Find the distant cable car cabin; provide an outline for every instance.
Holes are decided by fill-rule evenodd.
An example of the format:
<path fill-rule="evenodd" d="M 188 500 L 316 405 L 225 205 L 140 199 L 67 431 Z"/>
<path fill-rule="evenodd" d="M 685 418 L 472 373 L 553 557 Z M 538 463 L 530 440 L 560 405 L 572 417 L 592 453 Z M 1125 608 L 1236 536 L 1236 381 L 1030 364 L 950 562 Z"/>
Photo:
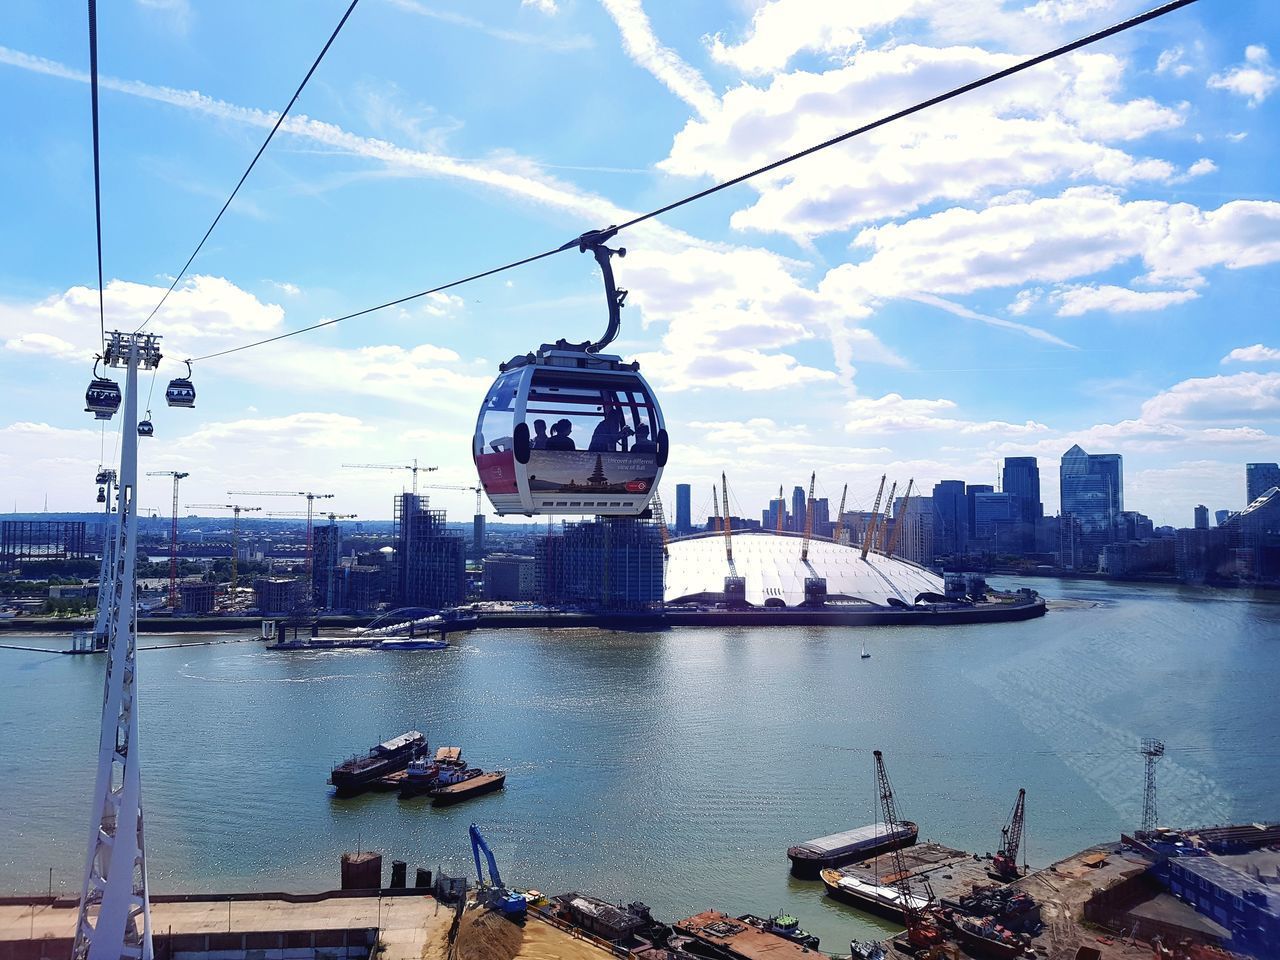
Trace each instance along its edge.
<path fill-rule="evenodd" d="M 137 428 L 138 437 L 154 437 L 154 427 L 151 420 L 151 411 L 148 410 L 145 418 L 138 423 Z"/>
<path fill-rule="evenodd" d="M 97 492 L 97 503 L 105 503 L 106 501 L 105 488 L 100 486 Z"/>
<path fill-rule="evenodd" d="M 620 311 L 628 291 L 616 289 L 609 258 L 615 253 L 625 257 L 625 249 L 613 250 L 603 245 L 617 233 L 612 229 L 587 233 L 573 243 L 583 252 L 591 250 L 602 270 L 609 307 L 609 325 L 600 341 L 574 344 L 561 340 L 503 364 L 480 409 L 473 440 L 473 455 L 482 486 L 498 514 L 636 516 L 645 513 L 668 457 L 669 441 L 656 396 L 639 372 L 639 364 L 598 352 L 615 339 L 620 327 Z"/>
<path fill-rule="evenodd" d="M 85 412 L 92 412 L 98 420 L 110 420 L 119 407 L 121 400 L 121 392 L 117 383 L 110 379 L 98 376 L 95 363 L 95 375 L 86 391 L 86 403 Z"/>
<path fill-rule="evenodd" d="M 191 380 L 191 363 L 187 360 L 187 377 L 171 379 L 165 394 L 167 404 L 172 407 L 193 408 L 195 403 L 195 389 Z"/>

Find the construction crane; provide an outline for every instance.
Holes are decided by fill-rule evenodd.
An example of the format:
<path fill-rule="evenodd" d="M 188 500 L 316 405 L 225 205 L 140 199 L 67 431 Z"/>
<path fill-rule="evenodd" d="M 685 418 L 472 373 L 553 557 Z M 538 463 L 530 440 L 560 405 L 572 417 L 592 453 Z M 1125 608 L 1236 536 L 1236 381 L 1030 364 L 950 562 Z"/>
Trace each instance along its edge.
<path fill-rule="evenodd" d="M 437 470 L 437 466 L 420 466 L 416 458 L 409 464 L 341 464 L 345 468 L 392 470 L 409 470 L 412 474 L 412 493 L 417 496 L 418 490 L 418 472 L 433 472 Z"/>
<path fill-rule="evenodd" d="M 892 848 L 893 883 L 898 889 L 906 928 L 908 944 L 917 949 L 931 948 L 942 943 L 943 937 L 942 931 L 933 917 L 925 913 L 923 908 L 928 906 L 928 899 L 924 899 L 922 907 L 920 899 L 912 896 L 910 878 L 900 846 L 896 845 Z M 894 796 L 880 750 L 873 750 L 874 760 L 882 810 L 886 831 L 892 836 L 902 823 L 898 816 Z"/>
<path fill-rule="evenodd" d="M 664 561 L 669 559 L 669 546 L 670 535 L 660 495 L 655 491 L 651 503 L 653 515 L 658 524 L 662 540 L 662 548 Z"/>
<path fill-rule="evenodd" d="M 844 516 L 847 496 L 848 484 L 846 483 L 843 487 L 839 508 L 837 512 L 837 519 L 833 539 L 837 543 L 841 542 L 844 529 Z"/>
<path fill-rule="evenodd" d="M 474 485 L 425 484 L 424 483 L 423 489 L 437 489 L 461 491 L 470 491 L 474 492 L 476 499 L 475 515 L 482 515 L 482 487 Z"/>
<path fill-rule="evenodd" d="M 907 487 L 901 511 L 895 514 L 895 521 L 893 529 L 890 534 L 885 552 L 886 556 L 892 558 L 894 552 L 907 516 L 910 502 L 914 478 L 910 478 Z"/>
<path fill-rule="evenodd" d="M 527 899 L 522 895 L 505 887 L 500 875 L 493 852 L 485 840 L 476 824 L 472 823 L 469 830 L 473 854 L 480 892 L 480 901 L 484 903 L 508 919 L 518 922 L 524 919 L 527 913 Z M 487 861 L 490 882 L 486 883 L 481 857 L 482 851 Z"/>
<path fill-rule="evenodd" d="M 1017 860 L 1022 838 L 1025 813 L 1025 788 L 1020 788 L 1010 819 L 1002 829 L 1000 847 L 993 860 L 993 871 L 1002 879 L 1010 881 L 1018 879 L 1020 875 Z"/>
<path fill-rule="evenodd" d="M 724 514 L 723 527 L 725 538 L 726 557 L 729 564 L 731 573 L 733 573 L 733 560 L 729 498 L 725 473 L 722 470 L 722 481 Z"/>
<path fill-rule="evenodd" d="M 170 541 L 169 588 L 169 603 L 171 610 L 177 610 L 178 604 L 177 579 L 178 533 L 179 486 L 181 480 L 187 478 L 190 474 L 186 472 L 172 471 L 155 471 L 146 473 L 150 476 L 171 476 L 173 484 Z"/>
<path fill-rule="evenodd" d="M 801 563 L 807 563 L 810 542 L 812 537 L 816 472 L 812 472 L 806 503 L 806 519 L 801 554 Z"/>
<path fill-rule="evenodd" d="M 231 570 L 230 597 L 234 601 L 238 580 L 238 541 L 240 522 L 240 513 L 245 512 L 255 512 L 262 511 L 262 507 L 250 507 L 237 504 L 187 504 L 186 509 L 225 509 L 233 511 L 234 516 L 231 549 Z"/>
<path fill-rule="evenodd" d="M 332 499 L 336 495 L 331 493 L 319 493 L 299 491 L 228 491 L 229 496 L 270 496 L 305 497 L 307 501 L 306 520 L 306 571 L 308 582 L 311 581 L 313 564 L 313 527 L 314 501 L 318 499 Z"/>
<path fill-rule="evenodd" d="M 879 515 L 879 509 L 886 479 L 886 475 L 882 475 L 876 497 L 874 502 L 870 524 L 867 530 L 863 531 L 861 557 L 865 561 L 872 544 Z"/>

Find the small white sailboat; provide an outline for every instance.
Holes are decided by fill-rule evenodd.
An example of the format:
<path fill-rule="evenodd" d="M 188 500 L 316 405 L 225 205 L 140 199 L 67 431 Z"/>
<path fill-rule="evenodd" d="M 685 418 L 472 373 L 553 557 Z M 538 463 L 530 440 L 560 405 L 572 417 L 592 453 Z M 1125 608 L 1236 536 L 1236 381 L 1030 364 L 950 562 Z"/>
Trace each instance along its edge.
<path fill-rule="evenodd" d="M 867 651 L 865 645 L 865 641 L 863 641 L 861 650 L 860 659 L 868 659 L 872 656 Z"/>

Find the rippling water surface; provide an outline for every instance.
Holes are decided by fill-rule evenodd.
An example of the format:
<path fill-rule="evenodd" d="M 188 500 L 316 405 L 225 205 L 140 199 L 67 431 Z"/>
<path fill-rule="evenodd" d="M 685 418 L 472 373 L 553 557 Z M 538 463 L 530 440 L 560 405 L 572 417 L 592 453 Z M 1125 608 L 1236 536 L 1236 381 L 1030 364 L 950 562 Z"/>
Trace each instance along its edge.
<path fill-rule="evenodd" d="M 268 653 L 256 642 L 147 651 L 140 656 L 142 745 L 152 889 L 299 889 L 336 887 L 338 854 L 360 845 L 419 866 L 469 869 L 468 823 L 480 822 L 510 881 L 554 892 L 577 888 L 618 900 L 643 899 L 668 920 L 707 908 L 794 912 L 832 948 L 876 923 L 823 898 L 820 884 L 790 880 L 784 851 L 791 843 L 874 820 L 871 749 L 883 749 L 904 815 L 919 822 L 924 835 L 979 853 L 994 849 L 1019 786 L 1028 788 L 1027 838 L 1033 865 L 1116 835 L 1140 817 L 1142 762 L 1136 751 L 1141 736 L 1161 736 L 1169 746 L 1160 768 L 1160 812 L 1165 822 L 1280 819 L 1280 606 L 1229 593 L 1035 580 L 1045 595 L 1074 601 L 1031 623 L 927 629 L 684 629 L 652 634 L 539 630 L 475 632 L 444 652 Z M 56 887 L 77 887 L 88 827 L 102 681 L 102 660 L 1 650 L 0 660 L 0 889 L 43 889 L 52 865 Z M 384 793 L 336 801 L 323 782 L 336 759 L 415 726 L 437 744 L 461 744 L 472 763 L 509 770 L 507 790 L 445 811 Z"/>

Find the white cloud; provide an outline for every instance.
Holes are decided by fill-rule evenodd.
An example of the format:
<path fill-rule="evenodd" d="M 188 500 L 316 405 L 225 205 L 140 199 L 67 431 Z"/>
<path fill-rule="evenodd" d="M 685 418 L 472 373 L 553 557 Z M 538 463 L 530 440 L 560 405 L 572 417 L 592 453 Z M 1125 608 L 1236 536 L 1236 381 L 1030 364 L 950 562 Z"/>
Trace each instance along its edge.
<path fill-rule="evenodd" d="M 299 296 L 302 291 L 297 285 L 286 281 L 278 281 L 269 280 L 266 281 L 288 296 L 293 297 Z"/>
<path fill-rule="evenodd" d="M 1265 346 L 1260 343 L 1246 347 L 1236 348 L 1220 360 L 1222 364 L 1235 362 L 1248 363 L 1256 363 L 1280 361 L 1280 349 Z"/>
<path fill-rule="evenodd" d="M 718 102 L 715 94 L 700 73 L 657 39 L 650 21 L 639 0 L 602 0 L 603 5 L 618 27 L 626 54 L 642 68 L 648 71 L 674 94 L 704 116 L 714 110 Z"/>
<path fill-rule="evenodd" d="M 1227 134 L 1226 137 L 1230 142 L 1240 142 L 1247 138 L 1248 134 L 1247 132 L 1233 132 Z"/>
<path fill-rule="evenodd" d="M 1093 285 L 1063 286 L 1054 291 L 1052 299 L 1059 304 L 1057 316 L 1079 316 L 1087 312 L 1100 311 L 1115 313 L 1124 313 L 1157 310 L 1196 299 L 1199 294 L 1194 290 L 1154 291 L 1138 291 L 1114 285 Z"/>
<path fill-rule="evenodd" d="M 1040 288 L 1028 288 L 1020 291 L 1016 294 L 1015 299 L 1005 310 L 1016 316 L 1022 316 L 1029 312 L 1040 300 L 1044 291 Z"/>
<path fill-rule="evenodd" d="M 558 52 L 572 52 L 592 48 L 592 39 L 587 35 L 558 36 L 527 33 L 492 26 L 469 16 L 429 6 L 416 0 L 390 0 L 395 6 L 418 15 L 483 33 L 496 39 L 527 45 Z M 538 2 L 540 8 L 544 5 Z"/>
<path fill-rule="evenodd" d="M 50 334 L 37 332 L 29 332 L 21 336 L 9 339 L 4 342 L 4 349 L 17 353 L 52 356 L 62 359 L 84 359 L 92 357 L 92 351 L 79 348 L 66 340 Z"/>
<path fill-rule="evenodd" d="M 854 242 L 873 253 L 860 263 L 840 265 L 829 273 L 819 289 L 833 296 L 836 288 L 847 298 L 918 296 L 922 292 L 940 296 L 1035 283 L 1059 283 L 1101 272 L 1138 258 L 1147 266 L 1146 282 L 1187 287 L 1203 284 L 1202 272 L 1214 266 L 1235 269 L 1280 261 L 1280 202 L 1235 200 L 1208 212 L 1188 204 L 1171 204 L 1160 201 L 1125 201 L 1112 190 L 1079 187 L 1048 197 L 973 210 L 958 207 L 907 222 L 863 229 Z"/>
<path fill-rule="evenodd" d="M 1046 425 L 1029 420 L 1020 425 L 1003 421 L 974 421 L 938 415 L 956 408 L 955 402 L 945 399 L 906 398 L 896 393 L 889 393 L 877 398 L 856 398 L 845 404 L 845 430 L 851 433 L 895 433 L 901 431 L 946 431 L 960 435 L 984 434 L 1021 435 L 1040 433 L 1049 429 Z"/>
<path fill-rule="evenodd" d="M 1113 5 L 1112 0 L 1040 0 L 1024 9 L 1027 14 L 1041 20 L 1056 24 L 1067 24 L 1083 19 L 1097 12 L 1108 9 Z"/>
<path fill-rule="evenodd" d="M 1221 73 L 1212 75 L 1206 83 L 1210 88 L 1225 90 L 1248 99 L 1249 107 L 1255 107 L 1262 103 L 1280 83 L 1280 76 L 1271 63 L 1267 47 L 1260 45 L 1251 45 L 1246 48 L 1244 61 Z"/>
<path fill-rule="evenodd" d="M 556 15 L 559 11 L 557 0 L 521 0 L 522 7 L 531 7 L 547 15 Z"/>
<path fill-rule="evenodd" d="M 1120 98 L 1124 61 L 1108 54 L 1076 54 L 1058 61 L 1055 70 L 1024 73 L 1017 82 L 990 87 L 949 103 L 945 109 L 910 117 L 751 181 L 760 195 L 755 204 L 732 215 L 732 226 L 808 237 L 883 218 L 901 216 L 939 199 L 970 200 L 987 193 L 1066 180 L 1121 184 L 1171 180 L 1178 172 L 1168 161 L 1137 156 L 1115 145 L 1183 124 L 1186 106 L 1167 107 L 1146 98 Z M 934 48 L 907 44 L 864 52 L 847 65 L 821 73 L 801 71 L 775 76 L 765 88 L 744 84 L 729 90 L 703 119 L 690 120 L 677 135 L 660 169 L 684 176 L 726 178 L 865 123 L 896 106 L 904 106 L 1015 62 L 1016 58 L 971 47 Z"/>
<path fill-rule="evenodd" d="M 1259 373 L 1245 372 L 1237 374 L 1188 379 L 1177 384 L 1142 405 L 1142 419 L 1153 422 L 1172 421 L 1220 420 L 1228 422 L 1253 419 L 1273 419 L 1280 416 L 1280 372 Z"/>
<path fill-rule="evenodd" d="M 1185 50 L 1180 46 L 1162 51 L 1158 58 L 1156 68 L 1158 74 L 1170 73 L 1175 76 L 1181 77 L 1192 71 L 1193 67 L 1183 62 Z"/>

